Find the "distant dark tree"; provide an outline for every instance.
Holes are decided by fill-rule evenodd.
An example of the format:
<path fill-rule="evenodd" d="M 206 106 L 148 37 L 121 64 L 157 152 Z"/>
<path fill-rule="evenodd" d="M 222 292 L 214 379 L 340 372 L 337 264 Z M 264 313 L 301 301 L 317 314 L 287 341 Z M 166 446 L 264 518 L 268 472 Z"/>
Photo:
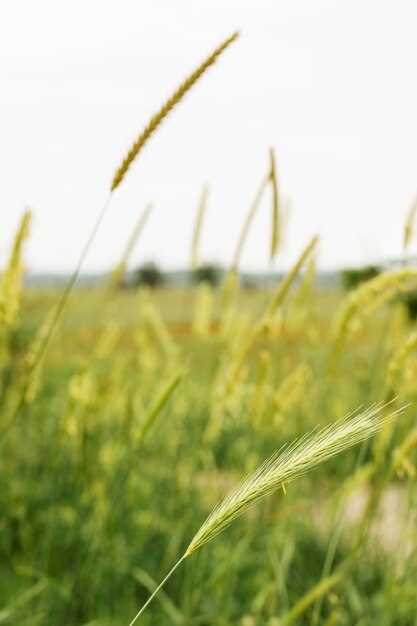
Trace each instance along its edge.
<path fill-rule="evenodd" d="M 156 263 L 152 262 L 147 262 L 142 265 L 134 272 L 132 280 L 132 286 L 140 286 L 144 285 L 153 288 L 160 286 L 164 281 L 164 276 L 162 272 Z"/>
<path fill-rule="evenodd" d="M 410 321 L 415 321 L 417 318 L 417 292 L 415 291 L 403 295 L 402 300 L 406 308 Z"/>
<path fill-rule="evenodd" d="M 204 264 L 193 270 L 192 275 L 192 281 L 195 283 L 207 282 L 213 286 L 216 286 L 220 283 L 222 272 L 221 268 L 215 264 Z"/>
<path fill-rule="evenodd" d="M 370 265 L 359 268 L 347 268 L 341 271 L 340 274 L 341 282 L 344 289 L 347 290 L 353 289 L 362 283 L 374 278 L 380 274 L 381 270 L 378 266 Z"/>
<path fill-rule="evenodd" d="M 243 275 L 240 280 L 240 284 L 242 288 L 247 290 L 251 290 L 255 289 L 259 287 L 259 283 L 256 278 L 248 275 Z"/>

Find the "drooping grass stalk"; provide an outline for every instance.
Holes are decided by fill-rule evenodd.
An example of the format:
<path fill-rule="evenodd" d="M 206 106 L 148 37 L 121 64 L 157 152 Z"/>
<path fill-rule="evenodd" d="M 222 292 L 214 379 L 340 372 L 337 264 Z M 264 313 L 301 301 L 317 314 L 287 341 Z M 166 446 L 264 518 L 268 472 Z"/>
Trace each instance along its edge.
<path fill-rule="evenodd" d="M 211 66 L 215 63 L 222 53 L 239 37 L 239 32 L 235 33 L 223 41 L 177 88 L 170 98 L 169 97 L 158 112 L 152 116 L 150 120 L 133 144 L 114 175 L 111 185 L 111 190 L 114 191 L 121 183 L 126 175 L 128 170 L 139 153 L 163 121 L 172 111 L 207 70 Z"/>
<path fill-rule="evenodd" d="M 381 415 L 386 405 L 377 404 L 362 412 L 338 421 L 312 433 L 305 435 L 280 449 L 269 458 L 251 475 L 238 486 L 218 504 L 196 533 L 184 553 L 143 606 L 128 626 L 133 625 L 165 583 L 183 561 L 221 533 L 234 521 L 255 504 L 286 484 L 305 474 L 320 464 L 374 435 L 388 421 L 402 410 L 386 415 Z"/>
<path fill-rule="evenodd" d="M 201 236 L 202 228 L 207 208 L 207 201 L 209 192 L 209 188 L 206 183 L 203 187 L 199 200 L 191 244 L 190 265 L 191 270 L 195 270 L 198 266 L 200 262 L 199 253 L 199 244 Z"/>
<path fill-rule="evenodd" d="M 417 287 L 417 269 L 411 268 L 405 268 L 400 270 L 384 273 L 359 286 L 345 298 L 335 322 L 333 345 L 329 364 L 330 372 L 334 368 L 347 338 L 359 322 L 401 293 L 406 293 L 413 290 Z"/>

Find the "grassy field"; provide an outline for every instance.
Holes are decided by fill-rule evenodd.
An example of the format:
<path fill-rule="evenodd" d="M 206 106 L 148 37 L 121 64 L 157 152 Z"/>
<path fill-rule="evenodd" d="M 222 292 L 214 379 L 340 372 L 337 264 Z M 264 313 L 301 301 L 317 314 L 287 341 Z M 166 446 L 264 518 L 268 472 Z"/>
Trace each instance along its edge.
<path fill-rule="evenodd" d="M 241 360 L 241 347 L 274 296 L 274 292 L 216 290 L 204 285 L 192 290 L 75 291 L 46 358 L 34 374 L 27 363 L 39 336 L 39 324 L 59 296 L 58 292 L 24 292 L 19 319 L 9 329 L 3 350 L 0 524 L 0 623 L 38 625 L 128 624 L 144 599 L 183 552 L 205 517 L 222 496 L 286 441 L 338 418 L 356 408 L 399 394 L 395 407 L 414 399 L 417 359 L 413 353 L 405 355 L 399 373 L 388 375 L 397 349 L 414 331 L 399 299 L 369 315 L 359 314 L 335 358 L 335 320 L 347 304 L 342 294 L 316 291 L 307 275 L 294 289 Z M 242 625 L 314 624 L 413 625 L 417 624 L 415 577 L 417 572 L 416 487 L 413 455 L 415 412 L 412 405 L 374 440 L 339 456 L 257 506 L 183 564 L 141 619 L 143 624 Z M 23 406 L 18 403 L 28 371 L 32 381 Z"/>
<path fill-rule="evenodd" d="M 127 626 L 173 566 L 179 565 L 136 624 L 166 626 L 417 626 L 416 410 L 417 331 L 407 315 L 403 295 L 417 290 L 417 268 L 406 267 L 376 276 L 347 294 L 320 290 L 316 287 L 316 237 L 308 243 L 286 276 L 272 290 L 243 290 L 238 283 L 238 268 L 244 244 L 262 195 L 271 190 L 270 260 L 280 251 L 283 217 L 273 150 L 268 170 L 241 231 L 230 270 L 218 289 L 203 283 L 187 290 L 122 289 L 118 287 L 143 224 L 143 215 L 108 286 L 89 291 L 74 286 L 115 192 L 138 153 L 189 89 L 239 35 L 235 34 L 220 45 L 180 86 L 149 121 L 115 172 L 107 201 L 86 244 L 72 278 L 63 291 L 23 290 L 24 248 L 31 216 L 24 214 L 0 282 L 0 624 L 26 626 Z M 198 245 L 205 207 L 200 203 L 190 257 L 198 264 Z M 248 475 L 249 479 L 205 523 L 208 513 Z M 416 209 L 412 209 L 405 233 L 404 251 L 412 239 Z M 258 469 L 264 461 L 281 448 L 280 454 Z M 336 422 L 356 410 L 359 416 Z M 300 436 L 296 446 L 283 447 Z"/>

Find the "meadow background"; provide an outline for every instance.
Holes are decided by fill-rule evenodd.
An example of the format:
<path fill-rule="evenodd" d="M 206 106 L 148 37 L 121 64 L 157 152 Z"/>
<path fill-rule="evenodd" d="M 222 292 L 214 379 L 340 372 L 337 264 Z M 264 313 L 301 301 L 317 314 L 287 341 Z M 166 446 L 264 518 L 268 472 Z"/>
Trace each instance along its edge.
<path fill-rule="evenodd" d="M 416 331 L 400 291 L 416 288 L 417 270 L 410 267 L 382 274 L 345 295 L 341 290 L 316 287 L 313 254 L 305 272 L 270 317 L 262 333 L 246 350 L 248 335 L 281 288 L 239 288 L 230 277 L 217 288 L 206 282 L 190 288 L 115 287 L 112 280 L 103 288 L 75 290 L 46 356 L 34 368 L 38 347 L 60 293 L 57 289 L 22 289 L 20 257 L 23 231 L 17 235 L 10 264 L 3 275 L 2 290 L 13 277 L 3 309 L 2 344 L 1 529 L 0 623 L 21 624 L 126 624 L 223 494 L 284 442 L 344 415 L 357 407 L 393 398 L 396 406 L 416 399 Z M 180 569 L 142 619 L 144 624 L 375 624 L 416 624 L 415 576 L 417 563 L 415 446 L 417 442 L 414 404 L 410 407 L 371 443 L 341 455 L 253 510 Z M 340 321 L 348 310 L 354 322 L 341 336 Z M 351 305 L 360 295 L 360 308 Z"/>
<path fill-rule="evenodd" d="M 241 258 L 258 211 L 268 211 L 271 224 L 265 238 L 265 252 L 271 263 L 281 252 L 289 222 L 273 149 L 269 152 L 266 170 L 231 251 L 232 260 L 222 273 L 202 260 L 200 245 L 208 203 L 206 190 L 202 189 L 189 246 L 190 285 L 164 285 L 148 265 L 130 273 L 131 254 L 145 239 L 149 208 L 141 214 L 118 264 L 93 287 L 82 286 L 83 263 L 110 208 L 113 196 L 144 147 L 190 89 L 238 36 L 233 34 L 196 69 L 150 119 L 114 173 L 108 198 L 86 243 L 73 274 L 61 286 L 47 287 L 25 282 L 25 247 L 30 236 L 31 211 L 23 213 L 0 278 L 0 624 L 80 626 L 127 625 L 152 591 L 184 551 L 210 511 L 223 496 L 283 444 L 354 411 L 383 401 L 386 415 L 402 407 L 403 411 L 371 440 L 341 454 L 258 505 L 182 564 L 140 619 L 143 625 L 266 626 L 312 625 L 417 626 L 416 412 L 417 334 L 415 326 L 417 271 L 412 259 L 417 203 L 399 221 L 399 248 L 395 268 L 387 265 L 345 272 L 343 286 L 325 285 L 316 262 L 321 240 L 313 232 L 300 249 L 291 249 L 289 272 L 259 280 L 240 274 Z"/>

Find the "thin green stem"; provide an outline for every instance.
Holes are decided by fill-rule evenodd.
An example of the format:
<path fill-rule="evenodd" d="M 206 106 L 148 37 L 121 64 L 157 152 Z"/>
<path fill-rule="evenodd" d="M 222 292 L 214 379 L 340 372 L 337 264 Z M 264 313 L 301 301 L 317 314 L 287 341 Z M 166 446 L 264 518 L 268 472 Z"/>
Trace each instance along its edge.
<path fill-rule="evenodd" d="M 176 563 L 168 573 L 162 581 L 156 588 L 142 607 L 133 619 L 129 624 L 129 626 L 133 626 L 133 625 L 151 602 L 157 594 L 174 572 L 185 559 L 187 555 L 185 553 Z"/>
<path fill-rule="evenodd" d="M 94 226 L 82 250 L 76 267 L 65 287 L 57 306 L 48 331 L 42 344 L 33 367 L 37 365 L 44 355 L 48 347 L 72 291 L 78 279 L 86 257 L 106 215 L 112 196 L 110 193 L 107 199 L 99 214 Z"/>
<path fill-rule="evenodd" d="M 34 371 L 39 364 L 46 353 L 72 291 L 78 279 L 86 257 L 106 215 L 108 209 L 113 195 L 110 193 L 100 212 L 91 232 L 82 250 L 76 267 L 66 285 L 57 304 L 47 331 L 36 354 L 34 361 L 31 365 L 31 371 Z M 29 372 L 24 383 L 20 399 L 10 419 L 1 432 L 0 436 L 4 438 L 14 423 L 25 404 L 26 396 L 30 382 L 30 372 Z"/>
<path fill-rule="evenodd" d="M 252 223 L 259 205 L 262 199 L 264 192 L 270 181 L 270 175 L 269 173 L 263 178 L 259 187 L 252 205 L 251 206 L 244 222 L 242 228 L 232 262 L 232 268 L 236 273 L 238 270 L 240 261 L 244 245 L 248 235 L 250 227 Z"/>

